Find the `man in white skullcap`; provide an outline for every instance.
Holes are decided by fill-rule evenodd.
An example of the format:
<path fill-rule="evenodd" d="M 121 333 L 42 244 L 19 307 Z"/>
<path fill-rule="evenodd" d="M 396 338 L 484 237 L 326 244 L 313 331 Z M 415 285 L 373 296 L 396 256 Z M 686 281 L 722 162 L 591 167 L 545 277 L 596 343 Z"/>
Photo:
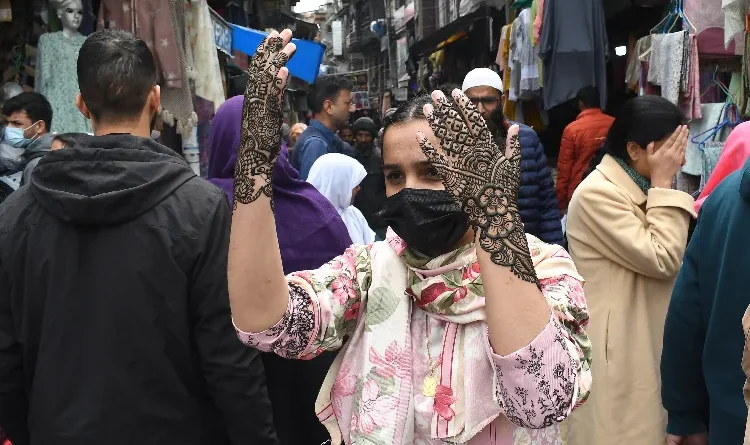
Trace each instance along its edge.
<path fill-rule="evenodd" d="M 520 124 L 519 137 L 521 145 L 521 182 L 518 198 L 518 205 L 525 231 L 548 243 L 562 245 L 564 241 L 561 224 L 561 217 L 557 203 L 555 186 L 542 145 L 535 131 L 526 125 Z M 499 74 L 488 68 L 476 68 L 468 73 L 463 82 L 462 90 L 482 115 L 492 132 L 496 142 L 500 147 L 504 147 L 508 128 L 513 124 L 503 115 L 503 84 Z"/>
<path fill-rule="evenodd" d="M 502 107 L 503 89 L 503 84 L 499 74 L 488 68 L 476 68 L 468 73 L 463 82 L 462 90 L 477 108 L 487 122 L 491 120 L 493 112 Z"/>

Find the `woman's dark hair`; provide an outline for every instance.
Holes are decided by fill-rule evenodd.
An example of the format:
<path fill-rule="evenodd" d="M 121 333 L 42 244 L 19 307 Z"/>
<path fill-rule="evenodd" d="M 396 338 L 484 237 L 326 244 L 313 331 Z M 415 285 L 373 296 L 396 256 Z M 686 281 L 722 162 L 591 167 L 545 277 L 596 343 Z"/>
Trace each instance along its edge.
<path fill-rule="evenodd" d="M 644 149 L 652 142 L 661 140 L 667 137 L 679 126 L 687 123 L 687 119 L 680 108 L 666 99 L 659 96 L 639 96 L 625 102 L 617 114 L 607 136 L 606 142 L 599 149 L 590 162 L 588 171 L 584 174 L 584 178 L 593 171 L 607 153 L 626 162 L 630 160 L 627 148 L 628 142 L 634 142 Z"/>

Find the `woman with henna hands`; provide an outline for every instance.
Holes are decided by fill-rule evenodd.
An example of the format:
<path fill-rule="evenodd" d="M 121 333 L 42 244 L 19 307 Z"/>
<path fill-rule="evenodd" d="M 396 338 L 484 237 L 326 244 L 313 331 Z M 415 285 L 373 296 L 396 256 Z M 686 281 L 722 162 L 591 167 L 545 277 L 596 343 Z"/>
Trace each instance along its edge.
<path fill-rule="evenodd" d="M 391 226 L 386 241 L 354 246 L 318 270 L 295 272 L 284 278 L 274 226 L 273 199 L 270 183 L 281 136 L 281 99 L 289 71 L 284 66 L 294 51 L 289 29 L 279 33 L 273 31 L 251 59 L 236 174 L 228 275 L 233 318 L 240 339 L 248 345 L 294 359 L 309 359 L 325 351 L 339 351 L 319 395 L 315 413 L 330 432 L 333 444 L 438 444 L 446 441 L 476 445 L 502 443 L 548 445 L 560 443 L 559 423 L 587 398 L 591 382 L 589 341 L 584 330 L 588 320 L 581 279 L 565 250 L 524 234 L 515 201 L 519 182 L 518 126 L 510 127 L 506 150 L 499 149 L 477 111 L 458 89 L 450 100 L 438 91 L 400 107 L 386 122 L 383 137 L 383 154 L 387 199 L 383 215 Z"/>

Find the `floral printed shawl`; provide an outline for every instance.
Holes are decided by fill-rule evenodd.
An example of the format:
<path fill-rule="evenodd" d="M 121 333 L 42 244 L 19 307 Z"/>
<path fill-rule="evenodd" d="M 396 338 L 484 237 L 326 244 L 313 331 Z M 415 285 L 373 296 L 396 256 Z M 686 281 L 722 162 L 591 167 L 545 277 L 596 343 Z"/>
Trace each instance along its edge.
<path fill-rule="evenodd" d="M 462 390 L 465 378 L 495 383 L 493 372 L 478 376 L 466 372 L 464 360 L 466 354 L 482 354 L 486 351 L 465 351 L 462 346 L 473 342 L 462 340 L 486 337 L 486 324 L 474 322 L 485 320 L 483 287 L 474 245 L 466 246 L 433 259 L 420 259 L 413 254 L 402 240 L 389 229 L 386 243 L 375 243 L 372 247 L 372 281 L 365 308 L 352 337 L 344 345 L 327 376 L 316 401 L 316 413 L 331 435 L 332 443 L 342 443 L 342 432 L 337 422 L 351 418 L 349 431 L 352 443 L 369 443 L 402 445 L 414 443 L 414 392 L 422 389 L 412 387 L 412 356 L 410 331 L 411 313 L 416 305 L 431 316 L 450 322 L 445 335 L 455 339 L 456 350 L 443 359 L 440 385 L 437 389 L 432 427 L 434 439 L 458 443 L 466 442 L 501 415 L 501 408 L 494 391 L 481 391 L 481 397 L 467 398 Z M 526 235 L 539 280 L 566 274 L 582 282 L 570 258 L 561 247 L 544 243 L 530 235 Z M 360 435 L 364 431 L 374 431 L 377 425 L 378 435 Z M 350 400 L 353 406 L 344 406 L 342 400 Z M 379 331 L 388 335 L 369 335 Z M 386 443 L 381 438 L 390 438 Z"/>

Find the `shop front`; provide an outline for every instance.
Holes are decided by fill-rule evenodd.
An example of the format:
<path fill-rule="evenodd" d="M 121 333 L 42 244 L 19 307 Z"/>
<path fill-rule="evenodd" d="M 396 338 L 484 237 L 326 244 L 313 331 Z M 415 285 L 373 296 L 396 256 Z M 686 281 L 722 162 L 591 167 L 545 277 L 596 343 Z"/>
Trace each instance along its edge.
<path fill-rule="evenodd" d="M 216 110 L 226 98 L 223 70 L 232 53 L 232 29 L 222 17 L 210 8 L 206 0 L 193 0 L 189 2 L 117 0 L 2 0 L 0 4 L 0 50 L 2 81 L 16 83 L 27 91 L 36 91 L 46 96 L 53 109 L 53 122 L 51 130 L 58 133 L 91 133 L 91 124 L 75 108 L 74 99 L 78 91 L 76 68 L 78 52 L 87 35 L 99 29 L 114 28 L 126 30 L 140 36 L 153 52 L 160 70 L 159 79 L 162 100 L 157 127 L 160 142 L 185 156 L 197 172 L 205 169 L 206 156 L 200 156 L 201 148 L 207 147 L 210 122 Z M 143 14 L 140 8 L 149 8 L 149 13 Z M 73 14 L 62 14 L 72 9 Z"/>

